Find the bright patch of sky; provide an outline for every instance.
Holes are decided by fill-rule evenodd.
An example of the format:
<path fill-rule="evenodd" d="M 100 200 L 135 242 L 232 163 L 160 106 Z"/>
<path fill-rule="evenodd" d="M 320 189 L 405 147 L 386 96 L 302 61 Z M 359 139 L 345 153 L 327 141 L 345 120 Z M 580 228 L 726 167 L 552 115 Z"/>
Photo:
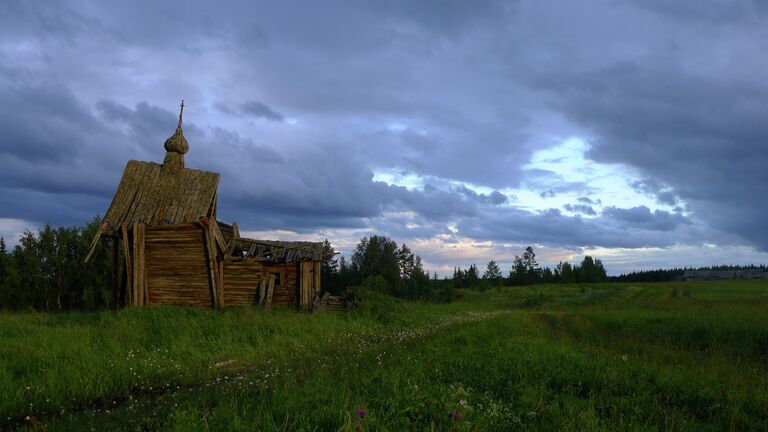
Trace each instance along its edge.
<path fill-rule="evenodd" d="M 26 220 L 10 218 L 0 218 L 0 236 L 5 240 L 6 244 L 9 249 L 18 244 L 20 238 L 25 231 L 28 230 L 35 232 L 41 227 L 37 224 Z"/>
<path fill-rule="evenodd" d="M 672 210 L 669 206 L 657 203 L 653 197 L 635 191 L 629 184 L 633 181 L 639 180 L 640 176 L 629 167 L 618 164 L 602 164 L 588 159 L 584 156 L 590 147 L 583 139 L 571 138 L 554 147 L 538 151 L 533 154 L 530 161 L 523 169 L 528 175 L 524 177 L 521 187 L 502 191 L 516 195 L 520 206 L 532 210 L 541 210 L 549 208 L 558 208 L 562 210 L 565 205 L 578 203 L 578 198 L 585 197 L 599 204 L 593 206 L 595 211 L 599 213 L 600 207 L 611 206 L 626 208 L 643 205 L 651 209 Z"/>
<path fill-rule="evenodd" d="M 600 163 L 587 159 L 585 155 L 590 146 L 583 140 L 578 138 L 570 138 L 556 146 L 535 152 L 528 163 L 523 167 L 524 176 L 519 187 L 503 189 L 499 191 L 508 196 L 510 205 L 532 211 L 542 211 L 556 207 L 567 214 L 573 213 L 564 208 L 568 205 L 580 204 L 579 198 L 588 198 L 596 204 L 591 204 L 596 215 L 582 214 L 583 217 L 596 216 L 604 206 L 612 206 L 628 208 L 644 205 L 653 211 L 657 209 L 671 211 L 672 207 L 659 203 L 651 196 L 635 191 L 629 184 L 642 178 L 635 171 L 625 165 Z M 413 172 L 396 168 L 374 168 L 374 180 L 415 190 L 421 190 L 428 184 L 439 189 L 447 189 L 464 186 L 478 193 L 489 194 L 493 189 L 459 181 L 431 176 L 423 176 Z"/>
<path fill-rule="evenodd" d="M 425 178 L 414 173 L 410 173 L 406 171 L 394 168 L 377 168 L 373 170 L 373 181 L 382 182 L 391 185 L 395 185 L 408 188 L 410 190 L 422 189 L 426 183 Z"/>

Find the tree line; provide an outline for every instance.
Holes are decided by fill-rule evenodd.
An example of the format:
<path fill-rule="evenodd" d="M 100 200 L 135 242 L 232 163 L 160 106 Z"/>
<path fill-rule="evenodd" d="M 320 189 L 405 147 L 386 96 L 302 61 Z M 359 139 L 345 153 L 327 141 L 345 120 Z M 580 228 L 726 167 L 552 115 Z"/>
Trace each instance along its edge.
<path fill-rule="evenodd" d="M 436 272 L 431 276 L 424 270 L 421 257 L 417 255 L 404 243 L 399 246 L 395 241 L 385 236 L 373 235 L 361 239 L 349 259 L 343 256 L 336 258 L 334 249 L 326 239 L 324 243 L 324 253 L 327 258 L 323 263 L 321 287 L 335 294 L 349 294 L 353 296 L 363 289 L 404 299 L 449 302 L 456 296 L 453 286 L 444 280 L 438 280 Z"/>
<path fill-rule="evenodd" d="M 659 269 L 639 271 L 635 271 L 617 276 L 613 276 L 609 278 L 610 281 L 621 282 L 663 282 L 677 280 L 681 278 L 687 271 L 729 271 L 752 270 L 760 270 L 764 272 L 767 270 L 765 265 L 719 265 L 695 268 L 689 267 L 666 269 Z"/>
<path fill-rule="evenodd" d="M 506 285 L 525 285 L 543 283 L 595 282 L 605 280 L 605 270 L 600 261 L 588 256 L 578 266 L 563 261 L 553 269 L 538 266 L 533 248 L 528 247 L 521 256 L 516 256 L 508 277 L 504 277 L 497 263 L 491 260 L 482 275 L 475 264 L 464 270 L 456 268 L 451 278 L 438 279 L 437 274 L 430 275 L 423 267 L 422 259 L 405 244 L 399 245 L 387 236 L 374 235 L 361 239 L 350 257 L 338 257 L 327 238 L 324 243 L 325 259 L 322 264 L 322 288 L 330 293 L 351 295 L 362 290 L 374 291 L 397 298 L 447 302 L 455 298 L 458 289 L 484 289 Z M 42 311 L 87 310 L 103 309 L 110 306 L 112 275 L 112 244 L 108 241 L 99 242 L 89 262 L 84 262 L 99 224 L 99 218 L 94 218 L 91 222 L 79 227 L 53 227 L 47 224 L 37 232 L 25 231 L 12 251 L 8 249 L 4 239 L 0 238 L 0 309 L 11 310 L 32 309 Z"/>
<path fill-rule="evenodd" d="M 35 233 L 28 231 L 24 232 L 16 246 L 12 250 L 8 250 L 4 239 L 0 237 L 0 309 L 33 309 L 41 311 L 90 310 L 108 307 L 111 300 L 112 254 L 109 242 L 100 242 L 88 263 L 84 263 L 84 259 L 88 252 L 100 220 L 96 218 L 82 227 L 54 227 L 47 225 Z"/>
<path fill-rule="evenodd" d="M 510 272 L 505 277 L 496 261 L 490 260 L 482 271 L 474 263 L 465 269 L 456 266 L 451 277 L 438 278 L 436 273 L 430 274 L 424 269 L 422 259 L 405 244 L 399 245 L 387 236 L 373 235 L 361 239 L 350 257 L 338 256 L 328 240 L 324 242 L 325 259 L 322 264 L 322 288 L 330 293 L 351 295 L 362 290 L 374 291 L 394 297 L 447 302 L 455 298 L 458 289 L 485 289 L 545 283 L 572 283 L 614 281 L 621 282 L 649 282 L 674 280 L 689 270 L 736 270 L 757 269 L 765 271 L 766 266 L 722 266 L 664 269 L 634 272 L 608 278 L 602 261 L 587 255 L 579 263 L 561 262 L 552 268 L 539 266 L 533 248 L 529 246 L 519 256 L 515 256 Z M 84 260 L 99 224 L 99 218 L 94 218 L 91 222 L 79 227 L 54 227 L 47 225 L 36 232 L 26 231 L 12 249 L 8 248 L 4 239 L 0 236 L 0 309 L 15 310 L 31 309 L 45 311 L 102 309 L 110 306 L 112 275 L 112 244 L 108 241 L 100 241 L 87 265 Z"/>
<path fill-rule="evenodd" d="M 602 282 L 608 280 L 605 268 L 601 261 L 588 255 L 584 257 L 580 264 L 572 264 L 568 262 L 559 262 L 552 270 L 548 267 L 541 267 L 536 260 L 536 255 L 532 247 L 528 246 L 520 256 L 516 255 L 513 261 L 512 268 L 505 279 L 498 265 L 494 260 L 490 260 L 481 276 L 478 269 L 474 263 L 464 271 L 459 267 L 454 268 L 452 281 L 455 288 L 484 290 L 490 288 L 499 288 L 504 285 L 518 286 L 545 283 L 569 283 Z"/>
<path fill-rule="evenodd" d="M 9 250 L 4 239 L 0 236 L 0 310 L 26 310 L 51 311 L 104 309 L 110 307 L 112 278 L 112 245 L 110 241 L 99 242 L 88 263 L 84 263 L 100 221 L 98 217 L 81 227 L 53 227 L 48 224 L 37 232 L 25 231 L 16 246 Z M 326 259 L 322 262 L 321 287 L 338 295 L 357 288 L 370 289 L 392 296 L 407 299 L 450 301 L 454 296 L 454 288 L 437 279 L 436 273 L 432 277 L 424 270 L 421 258 L 403 244 L 399 246 L 387 237 L 374 235 L 361 240 L 350 259 L 336 258 L 334 250 L 327 238 L 324 243 Z M 123 263 L 121 247 L 118 262 Z"/>

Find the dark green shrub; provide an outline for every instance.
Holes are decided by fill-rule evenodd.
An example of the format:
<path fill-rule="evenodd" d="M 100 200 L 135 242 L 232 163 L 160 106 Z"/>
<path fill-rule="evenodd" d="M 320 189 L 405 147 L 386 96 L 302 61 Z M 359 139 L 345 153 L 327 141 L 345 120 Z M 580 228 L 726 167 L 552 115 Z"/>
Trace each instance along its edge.
<path fill-rule="evenodd" d="M 399 300 L 386 294 L 388 291 L 387 283 L 382 276 L 373 276 L 364 280 L 362 284 L 350 287 L 347 291 L 348 295 L 352 301 L 354 313 L 363 316 L 368 316 L 380 322 L 386 323 L 391 322 L 400 305 Z"/>

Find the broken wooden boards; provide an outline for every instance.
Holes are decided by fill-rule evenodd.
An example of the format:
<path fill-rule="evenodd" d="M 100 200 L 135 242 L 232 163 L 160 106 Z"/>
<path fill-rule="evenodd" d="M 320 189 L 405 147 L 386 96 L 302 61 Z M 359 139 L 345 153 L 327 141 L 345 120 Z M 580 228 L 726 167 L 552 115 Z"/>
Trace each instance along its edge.
<path fill-rule="evenodd" d="M 200 218 L 197 223 L 149 226 L 143 224 L 121 225 L 117 239 L 123 240 L 122 251 L 125 258 L 125 275 L 127 291 L 121 298 L 119 303 L 137 307 L 167 305 L 212 307 L 219 308 L 233 306 L 277 306 L 313 309 L 315 300 L 320 290 L 320 261 L 275 262 L 270 260 L 243 259 L 229 254 L 236 230 L 211 218 Z M 266 246 L 286 248 L 296 247 L 297 253 L 315 254 L 314 247 L 307 248 L 304 242 L 293 244 L 289 242 L 253 241 Z M 295 256 L 292 251 L 283 256 Z"/>

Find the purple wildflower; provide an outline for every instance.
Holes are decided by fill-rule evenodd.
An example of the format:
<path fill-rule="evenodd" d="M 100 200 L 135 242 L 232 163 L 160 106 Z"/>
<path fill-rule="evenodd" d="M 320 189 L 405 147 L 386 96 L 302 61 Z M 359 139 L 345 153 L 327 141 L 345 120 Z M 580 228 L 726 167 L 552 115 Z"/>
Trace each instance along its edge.
<path fill-rule="evenodd" d="M 461 418 L 462 416 L 460 412 L 455 411 L 450 414 L 453 421 L 454 422 L 458 422 Z"/>
<path fill-rule="evenodd" d="M 364 408 L 360 408 L 357 413 L 357 414 L 360 419 L 364 419 L 365 418 L 367 414 Z"/>

